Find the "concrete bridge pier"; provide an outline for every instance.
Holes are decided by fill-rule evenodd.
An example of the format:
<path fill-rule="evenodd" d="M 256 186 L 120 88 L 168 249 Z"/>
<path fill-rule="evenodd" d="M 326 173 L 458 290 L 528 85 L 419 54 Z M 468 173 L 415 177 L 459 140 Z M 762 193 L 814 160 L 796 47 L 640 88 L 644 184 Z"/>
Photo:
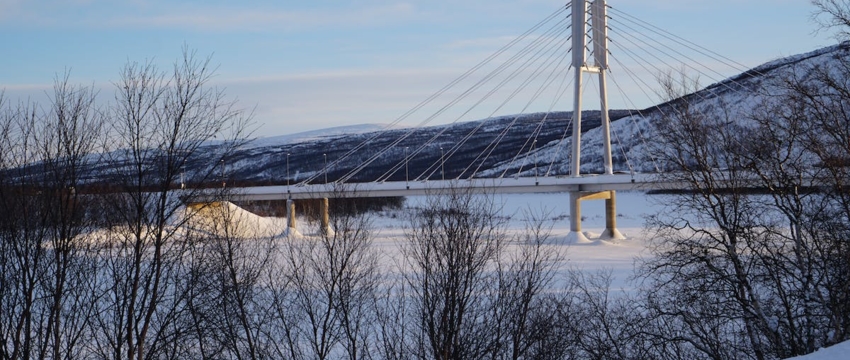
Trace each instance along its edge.
<path fill-rule="evenodd" d="M 320 215 L 321 225 L 320 230 L 323 235 L 327 235 L 329 228 L 329 202 L 328 198 L 322 198 L 320 202 Z M 287 199 L 286 203 L 287 213 L 287 227 L 291 230 L 295 230 L 296 226 L 295 205 L 294 201 L 291 199 Z"/>
<path fill-rule="evenodd" d="M 292 230 L 295 230 L 296 226 L 295 211 L 295 204 L 293 200 L 291 199 L 287 199 L 286 203 L 287 209 L 287 227 Z"/>
<path fill-rule="evenodd" d="M 571 232 L 570 236 L 571 240 L 588 240 L 581 231 L 581 201 L 586 200 L 605 200 L 605 206 L 606 228 L 600 238 L 608 240 L 613 239 L 626 239 L 616 228 L 616 195 L 614 190 L 595 192 L 581 192 L 583 191 L 570 192 L 570 228 Z"/>
<path fill-rule="evenodd" d="M 322 198 L 320 204 L 321 227 L 320 230 L 322 235 L 329 235 L 329 202 L 328 198 Z"/>

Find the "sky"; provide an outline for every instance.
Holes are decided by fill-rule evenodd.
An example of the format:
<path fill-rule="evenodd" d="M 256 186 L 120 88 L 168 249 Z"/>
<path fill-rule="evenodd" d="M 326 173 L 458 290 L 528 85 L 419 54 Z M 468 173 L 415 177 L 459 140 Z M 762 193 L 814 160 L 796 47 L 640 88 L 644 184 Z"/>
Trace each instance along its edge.
<path fill-rule="evenodd" d="M 0 86 L 8 101 L 45 101 L 54 79 L 68 70 L 72 83 L 95 87 L 102 102 L 110 100 L 121 69 L 129 62 L 151 61 L 162 69 L 169 69 L 185 46 L 211 58 L 217 70 L 212 82 L 242 107 L 254 112 L 255 136 L 265 137 L 325 128 L 368 123 L 387 124 L 565 4 L 565 0 L 370 0 L 348 1 L 312 0 L 308 1 L 144 0 L 0 0 L 0 31 L 3 35 L 3 50 L 0 59 Z M 817 30 L 810 17 L 814 9 L 807 0 L 608 0 L 610 6 L 750 67 L 778 58 L 809 51 L 837 43 L 830 33 Z"/>

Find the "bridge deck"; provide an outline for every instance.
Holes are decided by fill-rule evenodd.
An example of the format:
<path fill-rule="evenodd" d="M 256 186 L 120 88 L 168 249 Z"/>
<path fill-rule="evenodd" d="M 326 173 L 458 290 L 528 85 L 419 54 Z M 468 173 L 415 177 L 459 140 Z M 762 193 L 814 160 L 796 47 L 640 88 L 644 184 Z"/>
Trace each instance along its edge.
<path fill-rule="evenodd" d="M 233 200 L 274 200 L 318 198 L 411 196 L 433 194 L 449 189 L 461 189 L 484 193 L 555 193 L 583 191 L 590 192 L 612 190 L 645 190 L 658 189 L 661 184 L 654 181 L 655 177 L 651 174 L 616 174 L 614 175 L 584 175 L 580 177 L 528 177 L 516 178 L 421 181 L 411 182 L 402 181 L 373 183 L 296 185 L 245 187 L 237 189 L 232 195 Z"/>

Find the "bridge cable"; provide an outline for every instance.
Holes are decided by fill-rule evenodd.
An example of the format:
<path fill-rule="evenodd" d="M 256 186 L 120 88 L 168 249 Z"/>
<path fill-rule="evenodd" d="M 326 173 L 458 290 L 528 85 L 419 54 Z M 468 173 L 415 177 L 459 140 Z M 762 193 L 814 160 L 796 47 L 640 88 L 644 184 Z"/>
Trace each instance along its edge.
<path fill-rule="evenodd" d="M 412 128 L 405 134 L 397 139 L 383 150 L 375 154 L 370 158 L 359 166 L 353 169 L 347 174 L 339 180 L 343 181 L 347 181 L 356 174 L 392 148 L 396 146 L 415 132 L 416 128 Z M 479 81 L 476 85 L 471 88 L 466 90 L 463 94 L 447 105 L 444 106 L 439 110 L 420 123 L 417 127 L 422 127 L 444 112 L 450 107 L 479 87 L 488 79 L 493 77 L 495 73 L 492 73 L 484 80 Z M 539 23 L 533 28 L 511 42 L 511 47 L 528 37 L 533 31 L 541 27 L 563 11 L 563 9 L 550 16 L 543 22 Z M 491 55 L 487 62 L 489 62 L 493 59 L 507 50 L 510 46 L 504 46 L 497 54 Z M 408 159 L 418 154 L 425 145 L 423 145 L 412 154 L 409 154 Z M 502 64 L 499 68 L 504 69 L 508 64 Z M 484 64 L 483 62 L 476 70 L 480 69 Z M 526 50 L 530 47 L 526 45 Z M 471 74 L 471 71 L 467 73 Z"/>
<path fill-rule="evenodd" d="M 615 8 L 609 6 L 612 12 L 619 14 L 624 19 L 640 25 L 656 34 L 683 45 L 696 52 L 709 57 L 714 60 L 720 61 L 731 68 L 741 71 L 745 71 L 749 70 L 749 67 L 738 62 L 697 44 L 689 41 L 679 36 L 664 30 L 661 28 Z"/>
<path fill-rule="evenodd" d="M 541 36 L 527 46 L 485 77 L 448 104 L 434 114 L 428 119 L 432 119 L 446 110 L 482 86 L 483 84 L 499 75 L 524 56 L 539 46 L 545 38 Z M 412 158 L 432 144 L 440 136 L 449 129 L 444 127 L 439 132 L 417 148 L 413 153 L 409 153 L 406 159 Z M 503 80 L 499 87 L 503 87 L 506 82 L 517 75 L 516 71 L 509 76 L 508 80 Z M 557 24 L 547 31 L 547 34 L 562 27 Z M 398 171 L 404 162 L 398 162 L 392 171 Z M 462 115 L 456 119 L 453 123 L 455 123 L 473 109 L 469 109 Z M 486 96 L 488 97 L 495 93 L 494 89 Z M 421 175 L 413 180 L 417 180 L 423 175 Z M 483 102 L 483 99 L 478 102 L 479 103 Z M 386 179 L 388 176 L 384 176 Z M 390 145 L 395 146 L 396 144 Z"/>
<path fill-rule="evenodd" d="M 550 107 L 549 112 L 551 112 L 556 104 L 559 103 L 562 98 L 566 93 L 571 86 L 573 81 L 572 77 L 566 76 L 562 78 L 570 80 L 565 84 L 562 80 L 561 86 L 554 99 Z M 539 127 L 535 130 L 534 141 L 536 142 L 538 138 L 539 134 L 546 119 L 545 119 L 537 126 Z M 537 156 L 535 153 L 535 175 L 537 171 Z M 538 147 L 538 153 L 546 144 L 543 145 Z M 562 135 L 561 142 L 567 134 L 565 130 L 565 133 Z M 573 66 L 570 63 L 566 71 L 569 72 L 569 69 Z M 548 171 L 543 175 L 548 177 Z M 571 120 L 567 122 L 568 126 L 571 122 Z"/>
<path fill-rule="evenodd" d="M 449 107 L 455 104 L 482 86 L 483 84 L 492 79 L 507 69 L 524 55 L 530 52 L 542 42 L 546 37 L 541 36 L 527 46 L 485 77 L 438 112 L 430 116 L 433 118 L 439 115 Z M 472 110 L 476 106 L 494 94 L 498 89 L 502 87 L 510 80 L 516 77 L 518 74 L 515 70 L 507 79 L 502 81 L 497 88 L 490 91 L 486 96 L 457 118 L 453 123 L 455 123 Z M 445 127 L 427 141 L 414 150 L 414 152 L 409 154 L 407 158 L 415 156 L 426 149 L 440 137 L 449 128 Z M 390 172 L 399 170 L 405 162 L 399 162 L 389 171 L 384 175 L 380 181 L 391 176 Z M 547 34 L 561 27 L 557 24 L 547 32 Z M 421 175 L 413 180 L 418 181 Z M 433 164 L 440 164 L 439 160 Z M 483 124 L 479 123 L 479 129 Z M 450 155 L 455 153 L 451 151 Z M 444 155 L 441 159 L 445 159 Z"/>
<path fill-rule="evenodd" d="M 542 26 L 569 9 L 569 6 L 559 9 L 551 14 L 528 30 L 511 41 L 464 73 L 424 100 L 397 118 L 384 128 L 388 129 L 396 125 L 421 109 L 425 106 L 487 64 L 491 62 L 507 50 L 523 40 Z M 350 157 L 371 142 L 380 136 L 382 132 L 378 131 L 361 143 L 350 150 L 327 166 L 327 168 L 331 168 Z M 321 176 L 322 171 L 315 174 L 297 184 L 302 186 Z M 412 128 L 409 132 L 402 137 L 403 139 L 410 136 L 415 128 Z"/>
<path fill-rule="evenodd" d="M 493 89 L 487 96 L 488 97 L 503 87 L 508 81 L 512 80 L 530 66 L 529 64 L 536 62 L 545 55 L 545 51 L 553 51 L 551 50 L 542 50 L 537 52 L 534 56 L 528 59 L 507 78 L 500 83 L 497 88 Z M 534 80 L 539 72 L 539 70 L 534 73 L 535 75 L 526 79 L 517 89 L 492 112 L 494 114 L 503 106 L 514 97 L 530 83 Z M 433 164 L 423 172 L 420 176 L 425 175 L 428 179 L 436 172 L 438 168 L 443 168 L 442 164 L 447 157 L 442 156 L 440 161 Z M 542 42 L 545 40 L 547 45 L 552 43 L 560 37 L 556 36 L 549 36 L 545 34 L 538 39 Z M 451 149 L 448 157 L 450 157 L 458 150 L 461 144 L 457 144 Z M 561 28 L 561 35 L 568 30 L 568 28 Z M 480 122 L 478 128 L 484 125 Z M 472 106 L 477 106 L 481 101 Z M 468 134 L 467 139 L 472 136 Z M 437 136 L 431 139 L 436 140 Z"/>
<path fill-rule="evenodd" d="M 727 88 L 731 91 L 737 92 L 744 85 L 740 83 L 733 79 L 722 80 L 719 84 L 714 84 L 717 86 L 722 86 Z M 676 58 L 665 51 L 661 51 L 656 47 L 642 40 L 640 41 L 655 50 L 671 58 Z M 711 86 L 702 90 L 696 91 L 696 93 L 691 95 L 697 96 L 704 100 L 708 99 L 705 94 L 705 90 L 711 88 Z M 627 73 L 634 80 L 635 76 L 629 69 L 629 68 L 621 64 L 621 68 L 623 68 Z M 639 126 L 637 126 L 638 131 L 639 135 L 645 146 L 649 147 L 648 146 Z M 660 172 L 657 161 L 653 156 L 652 160 L 655 165 L 656 171 Z M 713 71 L 714 70 L 698 62 L 687 56 L 684 56 L 688 59 L 698 63 L 700 65 L 709 69 Z M 618 88 L 623 96 L 629 97 L 624 93 L 622 88 L 618 83 Z M 657 105 L 655 107 L 657 111 L 661 112 L 663 116 L 664 110 Z M 737 89 L 729 86 L 729 83 L 735 84 L 740 87 Z M 708 75 L 693 67 L 689 67 L 694 70 L 695 70 L 699 73 L 706 75 Z M 637 125 L 633 116 L 634 115 L 629 115 L 635 125 Z M 681 55 L 681 52 L 675 51 L 675 48 L 674 52 Z M 635 30 L 630 27 L 626 27 L 633 31 Z M 633 45 L 637 45 L 636 43 L 632 42 Z M 616 83 L 616 78 L 612 77 L 615 81 Z M 666 45 L 660 44 L 663 46 L 667 47 Z M 615 57 L 615 61 L 619 61 Z M 727 63 L 726 65 L 733 67 Z M 659 59 L 660 62 L 664 60 Z M 700 108 L 697 110 L 701 112 Z M 627 52 L 624 48 L 624 52 Z M 716 71 L 713 72 L 717 73 Z"/>
<path fill-rule="evenodd" d="M 548 109 L 545 116 L 540 121 L 532 134 L 514 156 L 505 168 L 499 178 L 504 178 L 508 170 L 516 161 L 522 153 L 525 148 L 536 141 L 538 135 L 543 123 L 548 119 L 549 115 L 554 107 L 561 98 L 562 95 L 566 92 L 563 85 L 564 79 L 569 78 L 569 76 L 563 76 L 559 78 L 562 79 L 559 90 L 564 90 L 561 94 L 556 93 L 556 96 Z M 560 75 L 562 72 L 554 72 L 554 71 L 547 80 L 546 89 L 557 79 L 554 75 Z M 545 88 L 541 88 L 531 101 L 534 101 L 538 97 L 542 95 L 542 91 Z M 568 62 L 565 72 L 572 68 L 572 64 Z M 557 65 L 560 65 L 565 61 L 563 56 Z M 524 156 L 528 157 L 528 151 Z M 521 172 L 522 168 L 521 166 L 518 172 Z"/>
<path fill-rule="evenodd" d="M 559 66 L 563 61 L 563 56 L 550 74 L 544 83 L 538 90 L 532 98 L 518 114 L 514 115 L 510 123 L 501 130 L 500 132 L 485 148 L 461 173 L 459 177 L 463 176 L 478 160 L 481 160 L 478 166 L 470 175 L 470 179 L 474 177 L 495 149 L 501 142 L 509 131 L 513 128 L 520 117 L 528 116 L 524 112 L 542 93 L 554 80 L 554 75 L 558 74 L 557 70 Z M 571 37 L 567 37 L 569 38 L 559 46 L 553 49 L 553 53 L 549 58 L 556 56 L 566 43 L 567 45 L 570 41 Z M 535 71 L 533 75 L 529 80 L 534 80 L 545 70 L 541 65 Z M 527 86 L 530 81 L 527 81 L 519 91 Z M 548 111 L 543 118 L 544 120 L 548 115 Z M 520 150 L 524 149 L 525 144 Z M 482 154 L 485 157 L 482 159 Z"/>
<path fill-rule="evenodd" d="M 481 160 L 475 170 L 470 174 L 469 178 L 474 178 L 495 149 L 501 142 L 507 134 L 515 125 L 518 119 L 523 116 L 526 109 L 542 94 L 542 90 L 549 88 L 549 85 L 557 78 L 553 76 L 558 74 L 557 70 L 558 66 L 556 66 L 544 85 L 539 89 L 538 93 L 534 95 L 532 99 L 519 114 L 516 115 L 509 125 L 504 128 L 500 133 L 464 170 L 459 177 L 466 173 L 479 159 Z M 538 135 L 543 125 L 548 118 L 554 106 L 554 102 L 547 110 L 541 118 L 531 136 L 519 150 L 520 154 L 532 139 L 536 141 Z M 572 64 L 567 64 L 566 72 Z M 480 157 L 486 152 L 487 153 L 482 160 Z M 558 64 L 559 66 L 563 61 L 562 57 Z M 568 38 L 565 43 L 569 43 L 571 38 Z M 562 79 L 566 77 L 559 77 Z"/>
<path fill-rule="evenodd" d="M 647 98 L 651 98 L 653 97 L 646 93 L 646 88 L 652 88 L 653 86 L 645 82 L 642 78 L 638 76 L 628 67 L 624 64 L 616 57 L 612 57 L 614 60 L 634 82 L 642 84 L 644 86 L 638 86 Z M 649 73 L 651 72 L 644 64 L 649 63 L 638 54 L 637 54 L 627 49 L 630 47 L 621 47 L 622 52 L 640 66 L 645 72 Z M 651 106 L 663 115 L 665 110 L 658 104 Z M 652 158 L 654 166 L 657 172 L 661 172 L 657 160 L 653 156 Z M 650 148 L 642 132 L 638 132 L 641 136 L 641 140 L 647 148 Z M 621 88 L 615 77 L 611 78 L 617 86 Z M 653 65 L 652 67 L 657 71 L 661 72 L 662 70 Z M 614 41 L 610 42 L 617 48 L 618 43 Z M 633 120 L 635 124 L 640 129 L 635 120 Z M 642 61 L 636 61 L 636 59 L 640 59 Z M 633 42 L 632 45 L 637 46 Z"/>
<path fill-rule="evenodd" d="M 704 68 L 713 73 L 722 77 L 720 73 L 687 55 L 639 31 L 634 27 L 640 27 L 684 46 L 691 50 L 714 59 L 731 67 L 730 64 L 717 58 L 725 59 L 739 66 L 743 66 L 697 45 L 690 43 L 675 35 L 670 34 L 636 18 L 630 22 L 633 26 L 617 20 L 613 21 L 617 28 L 610 33 L 621 35 L 624 42 L 630 44 L 639 49 L 651 48 L 654 52 L 644 50 L 646 54 L 668 67 L 672 68 L 668 62 L 657 55 L 676 60 L 676 55 L 683 57 L 693 63 Z M 443 167 L 447 159 L 456 153 L 465 144 L 489 121 L 495 120 L 491 117 L 541 74 L 544 64 L 539 64 L 532 77 L 528 79 L 493 111 L 490 117 L 478 123 L 476 127 L 462 138 L 460 142 L 455 143 L 449 151 L 448 156 L 442 155 L 437 162 L 433 163 L 414 180 L 419 180 L 427 173 L 426 179 L 430 178 L 438 169 Z M 561 8 L 546 19 L 501 49 L 495 54 L 452 82 L 436 93 L 397 119 L 387 127 L 393 126 L 413 114 L 460 82 L 507 50 L 526 38 L 531 32 L 550 22 L 552 18 L 562 13 L 572 5 L 568 4 L 565 8 Z M 448 104 L 419 124 L 418 128 L 424 126 L 479 88 L 505 71 L 507 67 L 519 62 L 520 57 L 515 55 L 509 61 L 502 65 Z M 456 178 L 461 178 L 477 161 L 482 160 L 471 174 L 470 178 L 474 178 L 484 164 L 509 131 L 523 114 L 517 114 L 498 136 L 491 141 L 485 148 Z M 456 123 L 473 109 L 490 97 L 512 80 L 520 73 L 526 69 L 526 65 L 534 63 L 547 52 L 552 50 L 542 50 L 538 49 L 531 58 L 525 60 L 523 66 L 512 72 L 482 99 L 477 102 L 468 109 L 452 123 Z M 504 177 L 513 164 L 522 154 L 530 142 L 534 145 L 544 124 L 557 101 L 566 91 L 565 89 L 560 95 L 556 96 L 556 100 L 545 114 L 531 135 L 509 162 L 505 166 L 504 170 L 499 178 Z M 416 128 L 412 129 L 388 146 L 379 151 L 368 160 L 346 174 L 337 181 L 342 182 L 349 180 L 372 163 L 413 134 Z M 396 173 L 413 157 L 426 149 L 448 130 L 448 126 L 446 126 L 405 158 L 379 177 L 379 181 L 387 180 Z M 743 84 L 732 78 L 719 81 L 713 85 L 685 96 L 693 95 L 705 100 L 717 97 L 716 93 L 706 91 L 712 87 L 719 86 L 724 87 L 732 91 L 739 91 Z M 642 55 L 634 52 L 627 46 L 619 49 L 648 73 L 651 73 L 646 64 L 660 73 L 663 71 L 653 63 L 646 60 Z M 642 83 L 646 87 L 638 86 L 644 94 L 648 96 L 645 89 L 651 87 L 629 68 L 624 66 L 617 58 L 612 56 L 615 62 L 619 64 L 635 84 Z M 381 134 L 378 132 L 370 138 L 351 150 L 342 157 L 338 159 L 324 169 L 330 168 L 349 157 L 372 140 L 376 139 Z M 567 127 L 558 145 L 559 150 L 553 153 L 553 158 L 544 176 L 549 176 L 556 160 L 566 142 L 567 133 L 571 127 Z M 644 146 L 649 147 L 641 129 L 634 114 L 629 109 L 629 116 Z M 524 112 L 553 82 L 547 79 L 523 109 Z M 620 149 L 631 172 L 635 171 L 620 141 L 618 133 L 614 132 Z M 612 80 L 622 96 L 635 107 L 634 101 L 628 96 L 618 82 L 616 77 L 612 76 Z M 540 45 L 539 38 L 530 45 L 526 46 L 521 54 L 525 56 Z M 664 116 L 663 104 L 658 104 L 652 107 Z M 524 153 L 526 163 L 531 152 L 540 150 L 544 146 L 539 146 L 536 150 L 532 149 Z M 317 178 L 324 172 L 319 172 L 300 184 L 304 184 Z M 684 66 L 703 75 L 708 75 L 697 68 L 689 65 Z M 636 111 L 638 117 L 647 120 L 643 112 L 647 110 Z M 660 172 L 657 160 L 650 154 L 656 170 Z M 524 165 L 521 165 L 515 174 L 519 176 L 522 172 Z M 560 66 L 556 65 L 550 74 L 550 79 Z M 624 32 L 619 31 L 619 26 L 629 30 Z M 616 49 L 620 43 L 611 41 Z M 571 116 L 570 125 L 575 126 L 572 122 L 575 116 Z M 548 63 L 544 69 L 548 69 L 552 65 Z M 617 11 L 622 15 L 632 17 L 627 14 Z M 739 85 L 737 89 L 729 85 Z M 755 70 L 748 70 L 751 72 L 760 73 Z M 585 91 L 586 87 L 582 87 L 581 92 Z M 545 49 L 549 49 L 550 41 Z M 553 30 L 554 26 L 546 34 Z M 700 107 L 697 111 L 703 111 Z M 684 43 L 676 40 L 681 39 Z M 568 65 L 567 70 L 572 67 Z M 710 80 L 714 78 L 709 75 Z M 502 117 L 497 119 L 506 119 Z M 482 157 L 486 152 L 486 156 Z"/>
<path fill-rule="evenodd" d="M 683 62 L 682 64 L 686 67 L 694 71 L 707 76 L 715 82 L 722 86 L 726 87 L 730 90 L 735 91 L 735 89 L 731 88 L 726 82 L 722 82 L 726 77 L 710 67 L 686 55 L 659 42 L 654 41 L 665 49 L 669 49 L 673 52 L 698 65 L 719 76 L 719 79 L 712 76 L 708 73 L 702 71 L 695 67 Z M 646 52 L 669 68 L 673 68 L 674 67 L 656 55 L 654 54 L 659 53 L 671 59 L 676 59 L 676 57 L 659 47 L 655 46 L 641 38 L 638 38 L 633 34 L 638 33 L 637 30 L 628 26 L 624 26 L 631 31 L 623 32 L 636 41 L 639 41 L 640 43 L 653 49 L 655 52 Z M 634 45 L 639 46 L 641 45 L 633 41 L 629 41 Z"/>
<path fill-rule="evenodd" d="M 638 46 L 642 44 L 646 47 L 652 48 L 655 52 L 646 52 L 666 65 L 672 68 L 672 67 L 655 54 L 659 53 L 671 59 L 677 59 L 676 56 L 669 54 L 672 52 L 681 57 L 706 69 L 711 73 L 713 73 L 722 79 L 727 77 L 722 74 L 687 55 L 673 48 L 666 45 L 655 39 L 649 38 L 649 40 L 653 42 L 651 43 L 646 40 L 646 36 L 637 37 L 635 34 L 644 35 L 636 29 L 625 24 L 620 24 L 629 31 L 623 31 L 624 37 L 628 36 L 632 39 L 632 43 Z M 683 65 L 702 74 L 709 75 L 709 73 L 705 73 L 685 62 L 682 62 Z M 715 81 L 719 81 L 715 78 L 711 77 Z M 669 50 L 670 52 L 666 51 L 665 49 Z M 657 44 L 657 46 L 652 44 Z"/>
<path fill-rule="evenodd" d="M 632 123 L 632 125 L 638 134 L 638 137 L 646 148 L 650 148 L 644 135 L 640 125 L 635 118 L 635 112 L 637 116 L 645 120 L 646 120 L 642 111 L 638 110 L 634 112 L 630 108 L 628 116 Z M 623 88 L 618 81 L 616 77 L 612 76 L 611 79 L 621 95 L 623 97 L 632 105 L 631 108 L 637 108 L 635 103 L 625 92 Z M 660 172 L 660 168 L 657 160 L 654 155 L 650 152 L 650 158 L 657 172 Z M 629 69 L 625 69 L 626 74 L 634 80 L 634 75 Z M 664 113 L 661 108 L 656 107 L 658 111 Z M 623 148 L 624 155 L 628 162 L 628 158 Z M 629 165 L 629 169 L 633 171 L 632 165 Z M 641 91 L 646 92 L 641 86 Z M 614 60 L 619 63 L 619 60 Z"/>

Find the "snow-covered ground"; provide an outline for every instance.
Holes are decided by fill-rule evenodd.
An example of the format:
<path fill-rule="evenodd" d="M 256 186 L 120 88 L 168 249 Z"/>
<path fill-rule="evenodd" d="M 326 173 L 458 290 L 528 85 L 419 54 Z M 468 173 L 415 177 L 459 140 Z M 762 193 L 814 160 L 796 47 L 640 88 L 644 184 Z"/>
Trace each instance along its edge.
<path fill-rule="evenodd" d="M 850 359 L 850 341 L 846 341 L 827 348 L 821 349 L 813 353 L 806 355 L 790 358 L 787 360 L 843 360 Z"/>

